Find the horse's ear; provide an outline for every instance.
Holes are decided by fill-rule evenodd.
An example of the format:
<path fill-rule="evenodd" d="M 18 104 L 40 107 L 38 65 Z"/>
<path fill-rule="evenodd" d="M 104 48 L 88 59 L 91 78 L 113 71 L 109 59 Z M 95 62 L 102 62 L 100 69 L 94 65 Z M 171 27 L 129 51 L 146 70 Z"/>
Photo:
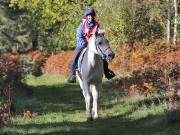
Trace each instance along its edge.
<path fill-rule="evenodd" d="M 104 35 L 105 31 L 104 29 L 98 28 L 97 33 L 96 31 L 96 36 L 99 35 Z"/>
<path fill-rule="evenodd" d="M 105 29 L 98 28 L 98 32 L 97 30 L 98 34 L 104 34 L 105 33 Z"/>

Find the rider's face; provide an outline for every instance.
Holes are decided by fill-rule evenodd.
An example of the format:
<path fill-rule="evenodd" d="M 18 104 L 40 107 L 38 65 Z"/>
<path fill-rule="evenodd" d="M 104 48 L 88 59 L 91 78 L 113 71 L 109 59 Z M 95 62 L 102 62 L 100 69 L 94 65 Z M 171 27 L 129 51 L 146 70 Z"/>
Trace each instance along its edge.
<path fill-rule="evenodd" d="M 88 15 L 87 18 L 88 22 L 90 23 L 94 21 L 94 16 L 92 15 Z"/>

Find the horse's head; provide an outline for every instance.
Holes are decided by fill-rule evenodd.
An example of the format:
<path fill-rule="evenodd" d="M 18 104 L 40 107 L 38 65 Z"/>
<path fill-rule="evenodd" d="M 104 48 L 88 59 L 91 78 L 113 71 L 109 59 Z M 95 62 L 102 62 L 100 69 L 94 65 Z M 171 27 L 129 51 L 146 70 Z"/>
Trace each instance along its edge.
<path fill-rule="evenodd" d="M 104 30 L 99 29 L 96 33 L 95 36 L 95 43 L 97 54 L 103 57 L 104 58 L 108 61 L 112 60 L 115 56 L 115 54 L 110 47 L 109 42 L 105 37 L 104 34 Z"/>

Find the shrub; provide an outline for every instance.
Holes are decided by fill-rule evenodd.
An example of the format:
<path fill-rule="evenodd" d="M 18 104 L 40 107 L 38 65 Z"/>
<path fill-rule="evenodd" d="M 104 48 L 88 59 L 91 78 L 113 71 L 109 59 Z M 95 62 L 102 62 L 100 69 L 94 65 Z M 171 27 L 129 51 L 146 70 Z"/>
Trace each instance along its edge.
<path fill-rule="evenodd" d="M 24 86 L 22 82 L 25 77 L 25 76 L 28 72 L 28 70 L 26 68 L 26 64 L 22 61 L 18 60 L 18 58 L 14 55 L 7 55 L 5 56 L 0 58 L 0 95 L 0 122 L 3 122 L 9 119 L 11 115 L 11 107 L 14 93 L 14 89 L 18 86 L 18 87 L 22 87 Z"/>

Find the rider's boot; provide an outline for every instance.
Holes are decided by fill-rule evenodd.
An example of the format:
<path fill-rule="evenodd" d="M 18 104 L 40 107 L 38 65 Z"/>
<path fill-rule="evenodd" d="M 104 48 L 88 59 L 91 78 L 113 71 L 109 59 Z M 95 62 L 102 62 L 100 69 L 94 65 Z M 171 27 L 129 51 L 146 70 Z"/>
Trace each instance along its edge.
<path fill-rule="evenodd" d="M 115 74 L 112 70 L 108 69 L 108 62 L 105 60 L 103 60 L 104 70 L 105 77 L 109 80 L 113 78 L 114 76 L 115 78 Z"/>

